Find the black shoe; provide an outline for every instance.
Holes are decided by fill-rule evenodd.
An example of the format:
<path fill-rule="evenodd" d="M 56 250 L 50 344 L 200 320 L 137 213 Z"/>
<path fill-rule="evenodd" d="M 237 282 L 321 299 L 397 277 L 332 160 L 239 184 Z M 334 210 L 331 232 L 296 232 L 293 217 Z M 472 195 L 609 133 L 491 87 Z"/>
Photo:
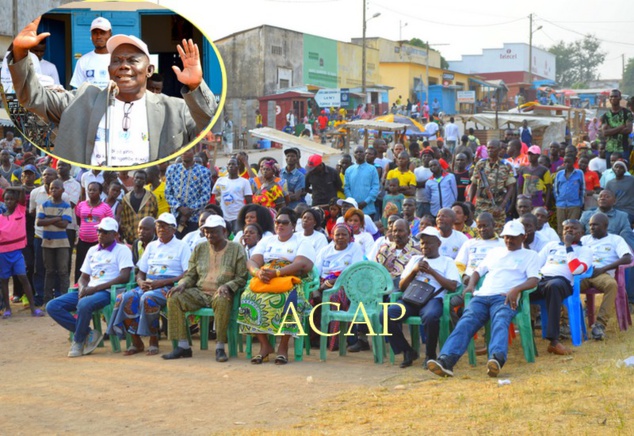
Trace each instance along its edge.
<path fill-rule="evenodd" d="M 400 368 L 406 368 L 410 366 L 412 366 L 413 362 L 419 358 L 419 354 L 413 349 L 409 349 L 411 350 L 406 350 L 404 353 L 404 359 L 402 363 L 400 364 Z"/>
<path fill-rule="evenodd" d="M 356 343 L 352 345 L 347 347 L 347 351 L 350 352 L 355 352 L 366 351 L 370 350 L 369 342 L 359 339 Z"/>
<path fill-rule="evenodd" d="M 193 354 L 192 355 L 192 350 L 191 348 L 185 349 L 178 347 L 176 347 L 173 351 L 167 354 L 162 355 L 162 358 L 166 360 L 170 360 L 182 358 L 191 358 Z"/>
<path fill-rule="evenodd" d="M 224 362 L 228 361 L 228 357 L 226 354 L 224 349 L 216 349 L 216 361 L 219 362 Z"/>

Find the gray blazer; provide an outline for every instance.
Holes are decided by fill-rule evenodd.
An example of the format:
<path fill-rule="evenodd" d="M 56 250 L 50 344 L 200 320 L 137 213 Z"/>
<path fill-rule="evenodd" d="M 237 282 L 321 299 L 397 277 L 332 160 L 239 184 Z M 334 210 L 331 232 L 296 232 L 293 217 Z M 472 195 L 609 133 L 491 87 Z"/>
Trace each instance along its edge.
<path fill-rule="evenodd" d="M 80 164 L 90 164 L 99 123 L 107 110 L 108 92 L 86 83 L 76 90 L 60 92 L 44 88 L 39 84 L 31 59 L 27 57 L 16 63 L 9 61 L 9 67 L 15 91 L 21 105 L 46 121 L 58 124 L 58 129 L 53 155 Z M 183 99 L 146 92 L 147 112 L 151 162 L 171 155 L 195 139 L 198 133 L 209 125 L 217 107 L 214 96 L 204 81 L 194 92 L 184 86 L 181 92 Z"/>

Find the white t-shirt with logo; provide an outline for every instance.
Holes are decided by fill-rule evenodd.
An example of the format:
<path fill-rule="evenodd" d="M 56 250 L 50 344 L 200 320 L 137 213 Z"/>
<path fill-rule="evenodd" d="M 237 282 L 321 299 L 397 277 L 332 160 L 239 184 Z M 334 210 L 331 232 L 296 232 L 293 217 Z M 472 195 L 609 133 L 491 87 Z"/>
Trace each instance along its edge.
<path fill-rule="evenodd" d="M 100 245 L 93 246 L 88 251 L 80 272 L 90 275 L 90 280 L 88 286 L 96 286 L 110 281 L 118 277 L 122 269 L 134 267 L 131 249 L 123 244 L 115 244 L 112 250 L 104 249 L 99 249 Z"/>
<path fill-rule="evenodd" d="M 603 267 L 612 263 L 620 259 L 627 254 L 631 254 L 631 250 L 625 240 L 621 236 L 613 234 L 608 234 L 599 240 L 590 235 L 586 235 L 581 238 L 582 245 L 591 249 L 593 254 L 593 265 L 595 269 Z M 615 270 L 613 269 L 606 272 L 613 277 L 615 276 Z"/>
<path fill-rule="evenodd" d="M 302 256 L 314 263 L 316 258 L 316 254 L 312 245 L 308 240 L 301 240 L 295 232 L 289 239 L 283 242 L 279 240 L 278 236 L 274 235 L 263 239 L 257 244 L 252 254 L 252 257 L 258 254 L 263 256 L 265 263 L 275 260 L 286 260 L 292 263 L 297 256 Z"/>
<path fill-rule="evenodd" d="M 505 294 L 512 288 L 524 282 L 530 277 L 539 278 L 539 272 L 540 268 L 539 255 L 535 251 L 523 248 L 513 251 L 509 251 L 505 246 L 491 249 L 476 269 L 481 277 L 487 274 L 479 290 L 474 291 L 474 296 L 491 296 Z"/>
<path fill-rule="evenodd" d="M 487 239 L 489 240 L 477 239 L 469 239 L 460 249 L 455 259 L 455 264 L 461 264 L 465 266 L 465 274 L 471 276 L 481 262 L 492 249 L 500 247 L 504 247 L 504 241 L 500 238 Z"/>
<path fill-rule="evenodd" d="M 172 239 L 166 244 L 157 239 L 148 244 L 141 258 L 138 263 L 138 268 L 149 276 L 160 276 L 177 277 L 187 270 L 191 251 L 189 245 L 173 236 Z"/>
<path fill-rule="evenodd" d="M 95 140 L 95 144 L 91 159 L 91 165 L 98 166 L 105 164 L 109 166 L 130 166 L 149 162 L 150 157 L 149 144 L 149 132 L 146 105 L 146 95 L 140 99 L 128 104 L 115 98 L 115 105 L 109 108 L 100 121 Z M 110 116 L 109 143 L 111 147 L 107 151 L 106 136 L 106 116 Z M 129 120 L 127 124 L 128 129 L 124 130 L 124 113 L 128 113 Z"/>
<path fill-rule="evenodd" d="M 102 54 L 98 54 L 94 50 L 85 54 L 77 61 L 73 75 L 70 82 L 70 85 L 78 89 L 83 83 L 87 82 L 97 86 L 102 89 L 106 88 L 109 82 L 109 75 L 108 68 L 111 56 L 110 53 Z"/>
<path fill-rule="evenodd" d="M 461 247 L 469 240 L 463 233 L 453 230 L 450 236 L 445 238 L 445 237 L 440 236 L 441 244 L 439 252 L 442 256 L 446 256 L 452 259 L 456 258 Z"/>
<path fill-rule="evenodd" d="M 447 279 L 460 283 L 460 274 L 452 258 L 441 255 L 439 257 L 432 259 L 426 258 L 422 255 L 413 255 L 403 270 L 401 277 L 404 278 L 408 276 L 414 269 L 420 260 L 424 258 L 431 268 Z M 431 275 L 418 272 L 416 275 L 415 279 L 429 284 L 434 286 L 435 290 L 439 290 L 441 287 L 440 283 Z M 442 298 L 447 291 L 443 291 L 434 298 Z"/>
<path fill-rule="evenodd" d="M 228 221 L 233 221 L 237 219 L 239 212 L 244 205 L 244 198 L 253 194 L 251 186 L 248 180 L 242 177 L 238 177 L 235 179 L 231 179 L 227 176 L 218 178 L 213 188 L 213 193 L 219 203 L 224 215 L 224 219 Z"/>
<path fill-rule="evenodd" d="M 316 268 L 319 270 L 321 278 L 325 278 L 330 274 L 334 272 L 340 272 L 352 265 L 363 260 L 363 253 L 361 247 L 357 244 L 349 243 L 345 250 L 336 250 L 335 247 L 334 242 L 332 242 L 318 252 L 315 264 Z"/>

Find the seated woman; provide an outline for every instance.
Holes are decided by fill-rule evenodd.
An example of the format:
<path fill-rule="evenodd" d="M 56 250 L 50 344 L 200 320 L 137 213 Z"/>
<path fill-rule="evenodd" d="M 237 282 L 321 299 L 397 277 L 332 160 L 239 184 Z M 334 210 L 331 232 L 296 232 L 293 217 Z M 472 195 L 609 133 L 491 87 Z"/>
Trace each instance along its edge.
<path fill-rule="evenodd" d="M 227 226 L 225 220 L 217 215 L 209 215 L 201 227 L 207 242 L 196 245 L 190 258 L 188 269 L 181 281 L 168 292 L 168 340 L 178 341 L 178 345 L 172 352 L 161 356 L 167 360 L 192 357 L 192 351 L 188 341 L 185 316 L 186 312 L 192 312 L 204 307 L 213 307 L 216 333 L 216 361 L 223 362 L 228 360 L 224 344 L 228 342 L 227 333 L 235 293 L 244 287 L 247 278 L 246 259 L 244 251 L 237 242 L 227 241 Z"/>
<path fill-rule="evenodd" d="M 243 235 L 240 241 L 245 250 L 247 258 L 248 259 L 250 258 L 255 248 L 259 242 L 262 238 L 262 229 L 257 223 L 253 223 L 245 226 Z"/>
<path fill-rule="evenodd" d="M 263 232 L 261 237 L 266 237 L 274 235 L 275 230 L 273 220 L 274 220 L 274 216 L 269 209 L 257 204 L 248 204 L 243 206 L 238 214 L 237 223 L 237 227 L 239 230 L 235 235 L 234 240 L 237 242 L 242 243 L 241 239 L 243 235 L 243 231 L 246 225 L 256 223 L 260 226 Z"/>
<path fill-rule="evenodd" d="M 262 239 L 247 262 L 247 267 L 253 278 L 242 295 L 238 318 L 241 333 L 257 335 L 260 345 L 260 352 L 251 361 L 254 365 L 269 361 L 269 355 L 275 351 L 266 335 L 283 334 L 274 363 L 280 365 L 288 363 L 288 345 L 290 337 L 298 335 L 298 327 L 293 322 L 289 307 L 293 304 L 293 308 L 300 317 L 311 308 L 305 299 L 302 283 L 295 283 L 287 290 L 273 289 L 269 292 L 253 292 L 253 286 L 259 284 L 270 285 L 273 279 L 286 276 L 302 277 L 311 272 L 316 255 L 312 246 L 308 241 L 300 239 L 294 232 L 297 217 L 292 209 L 284 207 L 278 212 L 275 221 L 276 235 Z M 289 323 L 282 323 L 288 316 Z M 259 279 L 260 283 L 254 279 Z"/>
<path fill-rule="evenodd" d="M 175 237 L 177 222 L 175 217 L 169 213 L 162 213 L 155 223 L 156 232 L 158 239 L 148 244 L 137 266 L 139 271 L 135 279 L 138 287 L 117 296 L 113 313 L 106 333 L 118 335 L 122 340 L 127 332 L 132 335 L 132 345 L 123 354 L 127 356 L 136 354 L 144 350 L 144 344 L 140 336 L 150 336 L 150 342 L 147 355 L 158 355 L 159 316 L 161 308 L 166 305 L 168 292 L 184 275 L 188 267 L 191 250 L 188 245 Z"/>
<path fill-rule="evenodd" d="M 365 226 L 365 217 L 362 210 L 355 208 L 351 208 L 346 211 L 344 217 L 345 223 L 352 228 L 353 232 L 354 243 L 358 244 L 362 249 L 364 256 L 367 256 L 370 252 L 374 243 L 374 239 L 369 233 L 364 230 Z"/>
<path fill-rule="evenodd" d="M 318 252 L 315 265 L 320 275 L 320 288 L 312 293 L 310 302 L 314 306 L 322 302 L 322 291 L 332 288 L 342 271 L 348 267 L 358 262 L 363 261 L 364 257 L 361 247 L 357 244 L 353 244 L 353 231 L 347 224 L 337 224 L 333 229 L 332 238 L 332 242 Z M 349 301 L 346 296 L 344 290 L 340 288 L 340 291 L 330 297 L 330 302 L 337 302 L 341 304 L 341 310 L 347 310 L 349 307 Z M 314 322 L 316 326 L 321 326 L 321 310 L 317 309 L 313 315 Z M 311 344 L 319 347 L 319 337 L 316 332 L 311 332 Z M 334 335 L 330 341 L 329 347 L 332 351 L 335 347 L 337 339 Z M 337 325 L 333 325 L 330 331 L 338 331 Z"/>
<path fill-rule="evenodd" d="M 313 208 L 308 208 L 301 214 L 301 221 L 302 231 L 298 235 L 301 239 L 305 239 L 309 241 L 313 247 L 316 253 L 319 253 L 321 249 L 328 245 L 328 241 L 326 237 L 322 232 L 318 230 L 323 219 L 322 214 L 317 210 Z"/>

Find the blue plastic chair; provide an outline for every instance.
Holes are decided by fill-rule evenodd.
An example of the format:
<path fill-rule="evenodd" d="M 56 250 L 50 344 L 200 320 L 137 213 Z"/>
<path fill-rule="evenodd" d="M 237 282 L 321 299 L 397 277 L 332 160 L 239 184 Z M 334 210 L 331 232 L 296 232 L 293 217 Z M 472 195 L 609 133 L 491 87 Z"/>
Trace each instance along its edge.
<path fill-rule="evenodd" d="M 573 293 L 563 301 L 568 311 L 569 324 L 573 346 L 580 346 L 584 340 L 588 340 L 586 327 L 583 314 L 583 310 L 580 295 L 580 284 L 583 280 L 592 276 L 593 272 L 593 267 L 591 266 L 585 273 L 574 276 L 573 287 Z M 548 316 L 545 299 L 531 301 L 531 304 L 540 305 L 541 311 L 542 337 L 545 338 L 546 331 L 548 320 Z"/>
<path fill-rule="evenodd" d="M 328 302 L 333 294 L 343 288 L 351 304 L 347 311 L 332 310 L 332 306 L 327 304 L 322 306 L 321 332 L 327 332 L 329 323 L 333 321 L 341 322 L 339 334 L 339 354 L 343 357 L 346 353 L 346 340 L 345 333 L 347 324 L 353 321 L 357 322 L 363 321 L 360 309 L 362 304 L 375 334 L 372 338 L 374 359 L 375 363 L 383 363 L 384 351 L 384 338 L 381 334 L 382 328 L 380 320 L 383 298 L 393 290 L 393 279 L 385 267 L 375 262 L 363 261 L 355 264 L 344 270 L 332 288 L 323 292 L 322 301 Z M 326 361 L 327 349 L 327 337 L 323 335 L 320 338 L 320 360 Z"/>

